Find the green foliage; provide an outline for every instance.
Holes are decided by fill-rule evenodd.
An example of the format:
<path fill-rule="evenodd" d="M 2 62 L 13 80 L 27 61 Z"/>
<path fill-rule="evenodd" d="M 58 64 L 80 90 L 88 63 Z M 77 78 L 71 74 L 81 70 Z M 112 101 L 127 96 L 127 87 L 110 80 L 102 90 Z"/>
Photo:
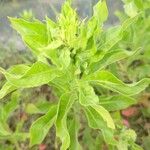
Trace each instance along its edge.
<path fill-rule="evenodd" d="M 136 83 L 126 84 L 110 72 L 107 69 L 108 65 L 132 55 L 134 55 L 137 50 L 135 48 L 133 52 L 129 52 L 123 48 L 116 49 L 117 44 L 122 40 L 129 27 L 131 26 L 139 19 L 140 15 L 134 12 L 130 12 L 130 18 L 127 18 L 121 25 L 105 30 L 103 27 L 104 22 L 107 20 L 108 14 L 107 6 L 105 1 L 100 1 L 94 6 L 93 15 L 90 19 L 81 20 L 74 9 L 72 9 L 70 1 L 66 1 L 63 6 L 61 13 L 57 18 L 56 23 L 47 17 L 45 21 L 41 22 L 34 19 L 31 21 L 20 18 L 9 18 L 12 26 L 21 36 L 23 40 L 35 55 L 36 55 L 37 59 L 35 63 L 30 65 L 21 65 L 13 66 L 7 70 L 0 68 L 0 72 L 5 75 L 6 81 L 0 92 L 0 97 L 1 99 L 8 94 L 16 90 L 40 86 L 46 84 L 53 88 L 57 96 L 58 101 L 52 105 L 44 115 L 36 120 L 32 125 L 30 129 L 30 145 L 33 146 L 42 142 L 46 136 L 50 128 L 54 125 L 56 129 L 56 135 L 61 141 L 61 150 L 74 149 L 77 147 L 82 148 L 78 141 L 79 120 L 75 118 L 80 117 L 79 113 L 84 112 L 87 119 L 86 122 L 90 128 L 95 129 L 102 133 L 105 142 L 111 147 L 115 147 L 119 150 L 123 137 L 128 138 L 122 141 L 126 149 L 131 140 L 132 144 L 130 148 L 133 150 L 138 146 L 133 146 L 136 138 L 135 133 L 129 130 L 122 134 L 118 142 L 115 138 L 116 127 L 109 111 L 113 111 L 123 109 L 137 102 L 132 96 L 137 94 L 146 88 L 150 82 L 149 78 L 143 79 Z M 100 94 L 96 92 L 95 87 L 105 88 L 106 90 L 115 92 L 115 95 L 111 96 L 104 95 L 105 97 L 101 98 Z M 9 133 L 1 124 L 3 135 L 9 135 Z M 34 112 L 39 112 L 39 109 L 32 105 Z M 15 108 L 9 109 L 5 106 L 7 113 Z M 72 119 L 68 119 L 70 114 Z M 140 1 L 137 4 L 139 8 Z M 74 111 L 78 109 L 78 113 Z M 73 137 L 75 141 L 72 140 Z"/>
<path fill-rule="evenodd" d="M 125 33 L 123 38 L 122 39 L 122 40 L 118 45 L 117 47 L 125 49 L 131 52 L 132 52 L 136 49 L 140 48 L 140 49 L 139 53 L 136 54 L 124 62 L 122 62 L 123 64 L 124 71 L 128 71 L 127 75 L 129 79 L 129 80 L 134 81 L 138 80 L 144 77 L 149 77 L 149 65 L 150 61 L 149 57 L 150 51 L 150 18 L 149 14 L 150 10 L 150 1 L 148 0 L 133 0 L 129 1 L 123 1 L 125 2 L 125 6 L 131 5 L 132 4 L 136 9 L 135 11 L 132 6 L 127 8 L 125 7 L 124 6 L 125 12 L 116 12 L 117 15 L 122 22 L 131 16 L 129 12 L 134 10 L 136 14 L 139 13 L 141 14 L 134 24 L 131 25 Z"/>
<path fill-rule="evenodd" d="M 56 106 L 51 106 L 53 107 L 50 107 L 48 112 L 43 116 L 37 119 L 32 125 L 30 129 L 30 140 L 31 146 L 36 144 L 40 144 L 44 139 L 49 130 L 52 126 L 56 118 Z"/>

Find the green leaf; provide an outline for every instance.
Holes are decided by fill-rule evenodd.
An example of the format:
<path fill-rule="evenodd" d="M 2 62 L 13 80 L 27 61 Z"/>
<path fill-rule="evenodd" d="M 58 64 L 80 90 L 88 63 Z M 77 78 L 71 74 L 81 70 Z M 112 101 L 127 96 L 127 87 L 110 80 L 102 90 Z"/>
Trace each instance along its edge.
<path fill-rule="evenodd" d="M 2 137 L 11 135 L 11 132 L 10 132 L 8 127 L 7 124 L 4 123 L 0 121 L 0 139 Z"/>
<path fill-rule="evenodd" d="M 61 67 L 61 63 L 59 59 L 59 51 L 56 49 L 49 49 L 45 48 L 47 49 L 43 48 L 43 52 L 44 54 L 43 55 L 51 60 L 52 64 L 56 65 L 57 67 Z M 56 43 L 55 42 L 55 44 L 56 44 Z"/>
<path fill-rule="evenodd" d="M 73 104 L 75 99 L 74 94 L 72 96 L 71 93 L 66 93 L 62 95 L 59 101 L 59 103 L 57 113 L 56 128 L 56 132 L 57 138 L 58 136 L 61 140 L 62 141 L 61 150 L 66 150 L 70 145 L 70 137 L 69 132 L 67 126 L 67 115 Z"/>
<path fill-rule="evenodd" d="M 58 76 L 58 71 L 52 67 L 41 62 L 36 62 L 36 63 L 32 65 L 30 69 L 22 76 L 18 78 L 19 77 L 13 74 L 5 73 L 5 75 L 8 81 L 15 86 L 19 88 L 20 87 L 25 88 L 34 87 L 49 83 L 52 80 L 57 76 Z"/>
<path fill-rule="evenodd" d="M 0 91 L 0 99 L 4 98 L 6 95 L 17 89 L 15 86 L 8 82 L 6 82 L 3 86 Z"/>
<path fill-rule="evenodd" d="M 39 54 L 39 50 L 38 49 L 42 47 L 45 47 L 48 43 L 48 38 L 46 24 L 45 26 L 42 22 L 35 20 L 37 21 L 31 22 L 29 22 L 23 19 L 11 18 L 9 18 L 12 26 L 22 37 L 26 44 L 32 49 L 35 54 Z"/>
<path fill-rule="evenodd" d="M 137 19 L 139 15 L 136 15 L 136 16 L 125 20 L 122 24 L 122 25 L 109 28 L 106 32 L 104 32 L 100 38 L 101 38 L 101 41 L 98 48 L 99 52 L 101 50 L 105 52 L 107 52 L 120 41 L 121 41 L 122 37 L 123 39 L 123 34 L 127 29 L 127 28 L 133 24 L 134 24 Z"/>
<path fill-rule="evenodd" d="M 93 63 L 90 65 L 90 73 L 92 73 L 99 70 L 103 69 L 109 65 L 113 63 L 123 59 L 130 56 L 134 55 L 136 51 L 130 52 L 123 49 L 115 49 L 117 50 L 112 50 L 107 53 L 106 54 L 100 61 Z"/>
<path fill-rule="evenodd" d="M 44 99 L 41 99 L 41 101 L 38 100 L 38 102 L 33 104 L 34 103 L 28 103 L 25 109 L 25 112 L 31 114 L 43 114 L 47 113 L 52 106 L 53 105 L 55 104 L 48 102 Z"/>
<path fill-rule="evenodd" d="M 57 24 L 51 20 L 51 19 L 46 16 L 46 22 L 47 28 L 48 42 L 49 43 L 53 40 L 54 36 L 55 34 L 56 36 L 55 31 L 56 33 Z"/>
<path fill-rule="evenodd" d="M 121 40 L 123 36 L 122 32 L 123 30 L 121 26 L 117 26 L 109 28 L 106 32 L 104 32 L 101 38 L 102 38 L 103 42 L 104 43 L 100 43 L 99 50 L 109 51 L 111 48 Z"/>
<path fill-rule="evenodd" d="M 133 144 L 132 146 L 132 150 L 147 150 L 145 149 L 144 149 L 140 146 L 136 144 Z"/>
<path fill-rule="evenodd" d="M 123 95 L 129 95 L 127 96 L 135 95 L 139 93 L 143 90 L 149 85 L 150 81 L 150 79 L 146 78 L 139 81 L 140 82 L 130 84 L 126 84 L 120 80 L 111 73 L 107 71 L 103 70 L 104 71 L 100 71 L 93 73 L 95 74 L 92 74 L 85 78 L 86 80 L 87 81 L 88 81 L 94 84 L 99 85 L 103 87 L 113 91 L 116 92 L 117 92 Z"/>
<path fill-rule="evenodd" d="M 103 96 L 99 97 L 99 102 L 101 106 L 102 106 L 109 111 L 115 111 L 119 110 L 124 109 L 132 105 L 137 103 L 137 101 L 133 98 L 121 95 L 115 95 L 113 96 L 109 96 L 107 97 Z"/>
<path fill-rule="evenodd" d="M 21 92 L 17 91 L 13 93 L 12 92 L 11 99 L 7 104 L 3 105 L 5 106 L 0 107 L 0 112 L 1 116 L 0 114 L 0 119 L 2 122 L 6 122 L 8 118 L 12 113 L 13 112 L 19 107 L 19 103 L 20 99 L 19 100 L 20 93 Z"/>
<path fill-rule="evenodd" d="M 35 114 L 40 113 L 38 114 L 43 113 L 42 111 L 33 104 L 31 103 L 29 103 L 26 107 L 25 112 L 29 114 Z"/>
<path fill-rule="evenodd" d="M 22 64 L 18 64 L 20 65 L 11 66 L 7 71 L 11 74 L 16 75 L 14 76 L 20 77 L 24 75 L 30 68 L 29 66 Z"/>
<path fill-rule="evenodd" d="M 60 51 L 60 56 L 59 60 L 61 63 L 63 67 L 63 68 L 67 68 L 70 64 L 71 60 L 70 55 L 70 51 L 67 49 L 62 49 L 61 53 Z"/>
<path fill-rule="evenodd" d="M 94 7 L 93 9 L 94 13 L 93 15 L 98 21 L 99 25 L 103 24 L 103 22 L 105 22 L 107 20 L 108 16 L 108 11 L 107 7 L 106 2 L 105 0 L 103 1 L 100 0 Z"/>
<path fill-rule="evenodd" d="M 52 106 L 46 114 L 39 118 L 34 122 L 33 123 L 30 129 L 30 146 L 32 146 L 36 144 L 40 144 L 43 141 L 47 134 L 50 128 L 51 128 L 55 121 L 56 117 L 57 110 L 55 105 L 53 106 Z"/>
<path fill-rule="evenodd" d="M 105 122 L 106 122 L 108 127 L 112 129 L 115 129 L 115 126 L 113 121 L 109 113 L 106 109 L 99 105 L 92 105 L 91 107 L 98 112 L 99 116 L 100 114 L 101 116 Z"/>
<path fill-rule="evenodd" d="M 69 121 L 68 120 L 68 124 L 69 128 L 68 126 L 70 137 L 70 148 L 68 149 L 73 150 L 77 150 L 75 149 L 81 150 L 82 149 L 79 143 L 78 138 L 79 123 L 77 119 L 73 119 Z"/>
<path fill-rule="evenodd" d="M 62 61 L 64 61 L 65 59 L 64 57 L 63 60 L 61 59 L 59 59 L 61 54 L 59 53 L 64 53 L 64 50 L 61 49 L 61 46 L 65 45 L 64 44 L 62 40 L 58 39 L 59 40 L 53 40 L 45 47 L 38 49 L 41 51 L 40 55 L 45 57 L 49 59 L 51 60 L 49 61 L 51 61 L 53 65 L 55 65 L 60 68 L 62 65 Z M 65 51 L 66 53 L 66 50 Z M 69 53 L 69 50 L 68 51 Z"/>
<path fill-rule="evenodd" d="M 29 66 L 22 64 L 19 65 L 16 65 L 9 68 L 7 71 L 2 68 L 0 68 L 0 72 L 6 76 L 4 77 L 7 77 L 8 73 L 11 77 L 12 75 L 18 78 L 21 78 L 30 68 Z M 17 89 L 17 87 L 10 82 L 8 80 L 3 86 L 0 91 L 0 99 L 1 99 L 11 92 Z"/>
<path fill-rule="evenodd" d="M 86 110 L 89 112 L 95 110 L 93 111 L 97 114 L 97 118 L 99 114 L 99 119 L 101 118 L 102 125 L 103 124 L 105 124 L 108 128 L 115 129 L 115 126 L 113 121 L 109 113 L 106 109 L 99 105 L 98 98 L 98 97 L 95 93 L 92 87 L 90 86 L 85 82 L 86 83 L 82 84 L 82 87 L 80 84 L 79 95 L 79 101 L 80 103 L 84 108 Z M 84 89 L 83 87 L 84 84 Z"/>
<path fill-rule="evenodd" d="M 110 144 L 111 142 L 111 144 L 114 143 L 113 132 L 113 130 L 112 129 L 107 127 L 107 123 L 103 120 L 103 118 L 95 109 L 90 106 L 86 107 L 85 106 L 84 110 L 86 114 L 88 121 L 88 123 L 90 127 L 95 129 L 99 129 L 101 130 L 103 135 L 106 142 Z"/>
<path fill-rule="evenodd" d="M 138 10 L 135 4 L 133 3 L 135 2 L 131 2 L 129 3 L 124 5 L 124 7 L 126 14 L 130 17 L 135 17 L 137 15 L 138 11 Z"/>
<path fill-rule="evenodd" d="M 40 51 L 51 51 L 52 50 L 57 49 L 64 44 L 63 43 L 61 40 L 53 40 L 52 42 L 45 47 L 41 48 L 40 47 Z M 43 52 L 43 53 L 44 53 L 45 52 Z"/>
<path fill-rule="evenodd" d="M 144 4 L 143 0 L 134 0 L 134 2 L 137 8 L 139 9 L 143 9 L 144 5 Z"/>
<path fill-rule="evenodd" d="M 97 95 L 95 93 L 93 87 L 92 87 L 86 82 L 82 82 L 84 83 L 80 83 L 79 94 L 79 101 L 81 105 L 86 106 L 94 105 L 99 103 L 99 99 Z"/>

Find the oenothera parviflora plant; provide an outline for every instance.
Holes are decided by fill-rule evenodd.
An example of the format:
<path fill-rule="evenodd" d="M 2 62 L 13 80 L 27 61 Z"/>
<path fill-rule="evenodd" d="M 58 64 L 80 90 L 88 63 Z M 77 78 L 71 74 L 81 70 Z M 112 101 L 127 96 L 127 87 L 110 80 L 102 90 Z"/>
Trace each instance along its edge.
<path fill-rule="evenodd" d="M 130 52 L 123 49 L 114 49 L 114 46 L 122 39 L 124 31 L 136 20 L 138 16 L 127 19 L 122 25 L 116 26 L 106 30 L 103 29 L 103 23 L 107 20 L 108 14 L 107 6 L 105 1 L 100 1 L 94 6 L 93 15 L 90 19 L 85 19 L 83 20 L 79 18 L 75 10 L 71 8 L 71 1 L 66 1 L 63 6 L 61 12 L 62 13 L 57 16 L 56 23 L 47 17 L 44 22 L 35 19 L 30 22 L 21 18 L 9 18 L 12 26 L 19 33 L 26 44 L 37 57 L 37 61 L 31 65 L 22 64 L 14 66 L 7 70 L 0 68 L 0 72 L 7 78 L 5 83 L 0 91 L 0 98 L 2 98 L 9 93 L 19 89 L 36 87 L 45 84 L 49 85 L 53 89 L 57 96 L 56 103 L 52 105 L 46 113 L 46 114 L 36 120 L 32 125 L 30 129 L 30 146 L 41 143 L 43 141 L 49 130 L 54 125 L 56 128 L 56 135 L 61 141 L 61 149 L 66 150 L 67 148 L 74 149 L 81 149 L 78 139 L 79 122 L 80 114 L 85 114 L 89 127 L 100 130 L 103 135 L 105 141 L 109 144 L 118 144 L 114 137 L 115 125 L 109 111 L 114 111 L 123 109 L 137 102 L 132 96 L 142 91 L 150 81 L 149 79 L 144 79 L 136 83 L 130 84 L 126 84 L 113 75 L 113 74 L 105 69 L 108 65 L 134 54 L 135 52 Z M 94 88 L 95 86 L 104 88 L 112 91 L 115 93 L 112 97 L 100 96 L 96 93 Z M 68 119 L 68 115 L 71 115 L 72 120 Z"/>
<path fill-rule="evenodd" d="M 141 53 L 138 53 L 126 61 L 123 66 L 124 66 L 124 70 L 127 70 L 128 74 L 127 75 L 129 79 L 130 80 L 134 81 L 141 78 L 150 76 L 150 64 L 149 66 L 150 58 L 150 17 L 149 13 L 150 9 L 150 1 L 148 0 L 133 0 L 127 1 L 129 0 L 123 0 L 124 2 L 124 12 L 121 12 L 117 11 L 116 14 L 119 18 L 121 22 L 122 22 L 129 17 L 135 16 L 139 13 L 142 14 L 138 18 L 135 23 L 130 26 L 126 32 L 124 38 L 118 44 L 119 46 L 117 47 L 123 47 L 121 48 L 127 49 L 131 51 L 140 47 L 141 51 L 138 51 Z"/>

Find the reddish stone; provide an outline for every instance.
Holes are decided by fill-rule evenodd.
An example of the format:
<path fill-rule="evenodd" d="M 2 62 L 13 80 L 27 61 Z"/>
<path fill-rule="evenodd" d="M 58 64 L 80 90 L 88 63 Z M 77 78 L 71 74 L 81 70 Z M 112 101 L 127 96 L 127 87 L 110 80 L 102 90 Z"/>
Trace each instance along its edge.
<path fill-rule="evenodd" d="M 135 107 L 131 107 L 129 108 L 128 108 L 124 110 L 122 110 L 122 115 L 126 117 L 130 117 L 135 116 L 138 114 L 138 109 Z"/>

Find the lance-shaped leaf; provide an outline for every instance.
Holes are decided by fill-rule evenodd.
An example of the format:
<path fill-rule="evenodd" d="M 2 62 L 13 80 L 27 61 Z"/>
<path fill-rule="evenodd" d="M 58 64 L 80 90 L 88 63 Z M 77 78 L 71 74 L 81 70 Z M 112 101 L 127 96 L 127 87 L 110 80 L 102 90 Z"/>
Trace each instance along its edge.
<path fill-rule="evenodd" d="M 26 105 L 25 112 L 29 114 L 43 114 L 47 113 L 52 106 L 53 105 L 55 105 L 48 102 L 44 99 L 43 98 L 40 102 L 38 101 L 39 102 L 32 104 L 34 103 L 29 103 Z"/>
<path fill-rule="evenodd" d="M 50 44 L 45 47 L 40 49 L 42 55 L 43 55 L 51 60 L 52 64 L 53 64 L 59 67 L 60 65 L 61 67 L 61 61 L 60 63 L 59 57 L 60 53 L 59 55 L 59 50 L 58 50 L 61 45 L 62 47 L 63 43 L 61 40 L 53 40 Z"/>
<path fill-rule="evenodd" d="M 13 75 L 20 77 L 24 75 L 30 68 L 28 65 L 22 64 L 18 64 L 20 65 L 15 65 L 10 67 L 7 71 L 11 74 L 15 74 Z"/>
<path fill-rule="evenodd" d="M 82 149 L 79 143 L 78 138 L 79 123 L 77 119 L 78 118 L 74 118 L 74 119 L 68 121 L 68 124 L 69 128 L 68 126 L 70 137 L 70 150 L 77 150 L 75 149 L 81 150 Z"/>
<path fill-rule="evenodd" d="M 26 88 L 39 86 L 45 84 L 46 84 L 52 80 L 57 76 L 58 76 L 58 71 L 52 67 L 41 62 L 36 62 L 36 63 L 31 66 L 31 67 L 23 76 L 19 77 L 14 74 L 10 74 L 9 72 L 5 72 L 5 75 L 8 81 L 15 86 L 19 88 L 19 87 Z"/>
<path fill-rule="evenodd" d="M 27 139 L 28 137 L 29 139 L 29 134 L 25 132 L 18 132 L 20 133 L 16 132 L 18 133 L 9 133 L 5 135 L 0 135 L 0 141 L 1 139 L 4 140 L 14 140 L 14 139 L 18 141 L 24 141 L 24 143 Z"/>
<path fill-rule="evenodd" d="M 115 144 L 115 141 L 113 135 L 113 131 L 112 129 L 107 127 L 107 123 L 103 120 L 103 118 L 95 109 L 90 106 L 86 107 L 85 106 L 84 110 L 86 114 L 88 121 L 88 123 L 90 127 L 95 129 L 99 129 L 101 130 L 105 140 L 108 144 Z"/>
<path fill-rule="evenodd" d="M 70 137 L 69 132 L 67 126 L 67 115 L 72 106 L 74 102 L 75 98 L 74 93 L 73 95 L 70 93 L 66 93 L 62 95 L 59 102 L 57 113 L 56 128 L 56 135 L 60 138 L 62 143 L 61 150 L 66 150 L 70 145 Z"/>
<path fill-rule="evenodd" d="M 0 68 L 0 72 L 5 75 L 6 78 L 7 76 L 7 74 L 12 74 L 19 78 L 23 76 L 30 68 L 29 66 L 22 64 L 21 65 L 17 65 L 10 67 L 7 71 L 2 68 Z M 3 86 L 0 91 L 0 99 L 1 99 L 7 95 L 8 94 L 17 89 L 18 88 L 11 83 L 7 81 Z"/>
<path fill-rule="evenodd" d="M 62 69 L 63 67 L 64 69 L 68 67 L 70 64 L 71 60 L 70 55 L 70 51 L 67 49 L 63 49 L 60 53 L 59 61 L 63 64 L 60 65 L 62 65 Z"/>
<path fill-rule="evenodd" d="M 11 134 L 11 132 L 10 132 L 8 127 L 7 124 L 4 123 L 0 121 L 0 138 L 3 138 L 5 136 L 10 136 Z"/>
<path fill-rule="evenodd" d="M 109 96 L 107 97 L 103 96 L 99 97 L 99 102 L 101 106 L 102 106 L 109 111 L 115 111 L 119 110 L 124 109 L 132 105 L 137 103 L 137 101 L 133 98 L 121 95 L 115 95 L 113 96 Z"/>
<path fill-rule="evenodd" d="M 56 34 L 57 24 L 49 18 L 46 16 L 46 22 L 47 28 L 48 42 L 49 43 L 52 41 Z"/>
<path fill-rule="evenodd" d="M 103 51 L 107 52 L 120 41 L 123 37 L 124 30 L 125 32 L 126 30 L 126 29 L 134 23 L 135 23 L 135 22 L 137 19 L 139 15 L 136 16 L 128 19 L 123 22 L 122 25 L 113 27 L 108 29 L 106 32 L 104 32 L 101 38 L 102 39 L 102 43 L 100 42 L 99 50 L 103 50 Z"/>
<path fill-rule="evenodd" d="M 8 82 L 6 82 L 0 90 L 0 99 L 4 98 L 6 95 L 17 89 L 17 87 L 16 87 L 10 83 Z"/>
<path fill-rule="evenodd" d="M 94 12 L 93 16 L 97 19 L 99 25 L 102 25 L 107 19 L 108 15 L 108 11 L 107 7 L 106 2 L 105 0 L 103 1 L 100 0 L 94 7 L 93 10 L 94 11 L 93 14 Z"/>
<path fill-rule="evenodd" d="M 109 65 L 113 63 L 128 57 L 133 55 L 137 52 L 136 51 L 130 52 L 131 51 L 127 51 L 123 49 L 115 49 L 117 50 L 112 50 L 110 51 L 105 55 L 104 56 L 100 61 L 93 63 L 90 65 L 90 73 L 92 73 L 99 70 L 103 69 Z"/>
<path fill-rule="evenodd" d="M 47 45 L 48 44 L 48 40 L 47 29 L 46 25 L 41 22 L 36 20 L 37 21 L 30 22 L 23 19 L 13 18 L 9 18 L 12 26 L 22 37 L 25 43 L 32 49 L 35 54 L 39 54 L 39 48 L 40 48 Z"/>
<path fill-rule="evenodd" d="M 15 65 L 11 67 L 7 70 L 4 69 L 0 67 L 0 73 L 1 73 L 7 78 L 9 76 L 15 76 L 16 78 L 20 78 L 31 68 L 29 66 L 22 64 L 18 64 L 20 65 Z"/>
<path fill-rule="evenodd" d="M 101 124 L 105 124 L 108 128 L 113 129 L 115 129 L 115 126 L 113 121 L 108 111 L 104 108 L 98 104 L 97 99 L 98 101 L 98 97 L 95 93 L 92 87 L 87 84 L 85 84 L 84 89 L 80 87 L 79 92 L 79 100 L 80 104 L 84 107 L 83 108 L 89 112 L 91 111 L 93 112 L 92 110 L 96 111 L 96 114 L 99 115 L 99 119 L 101 119 Z M 102 130 L 104 128 L 98 128 Z"/>
<path fill-rule="evenodd" d="M 13 93 L 12 92 L 11 99 L 8 103 L 7 101 L 7 104 L 0 106 L 0 112 L 1 116 L 0 114 L 0 119 L 2 122 L 6 122 L 8 118 L 12 113 L 13 112 L 19 107 L 19 102 L 20 98 L 19 100 L 20 93 L 21 92 L 17 91 Z"/>
<path fill-rule="evenodd" d="M 51 128 L 55 121 L 57 112 L 57 108 L 56 105 L 53 105 L 45 115 L 37 119 L 32 125 L 30 129 L 30 146 L 32 146 L 36 144 L 40 144 L 43 141 L 47 134 L 50 128 Z"/>
<path fill-rule="evenodd" d="M 99 104 L 99 99 L 97 95 L 95 93 L 93 87 L 88 84 L 87 82 L 82 82 L 84 83 L 80 83 L 79 92 L 79 101 L 81 105 L 86 106 Z"/>
<path fill-rule="evenodd" d="M 95 74 L 92 74 L 87 77 L 86 76 L 86 81 L 88 81 L 96 85 L 99 85 L 103 87 L 113 91 L 116 92 L 121 93 L 123 95 L 129 95 L 127 96 L 135 95 L 139 93 L 147 87 L 150 83 L 150 79 L 146 78 L 139 81 L 140 82 L 130 84 L 126 84 L 120 80 L 111 73 L 108 71 L 102 70 L 104 71 L 100 71 L 93 73 Z"/>

